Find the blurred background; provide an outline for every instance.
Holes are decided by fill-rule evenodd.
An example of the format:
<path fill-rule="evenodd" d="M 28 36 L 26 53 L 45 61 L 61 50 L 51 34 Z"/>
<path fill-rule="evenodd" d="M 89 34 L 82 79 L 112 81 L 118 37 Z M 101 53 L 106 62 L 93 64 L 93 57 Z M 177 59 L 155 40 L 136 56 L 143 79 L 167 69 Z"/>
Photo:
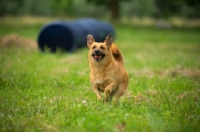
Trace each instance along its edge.
<path fill-rule="evenodd" d="M 138 27 L 145 27 L 149 26 L 158 29 L 165 29 L 182 28 L 186 28 L 199 29 L 200 25 L 200 0 L 169 0 L 165 1 L 161 0 L 0 0 L 0 41 L 1 45 L 5 46 L 10 45 L 18 37 L 18 41 L 15 42 L 16 46 L 19 41 L 19 45 L 27 46 L 27 42 L 32 47 L 37 48 L 36 42 L 40 29 L 46 24 L 52 21 L 57 20 L 73 20 L 83 18 L 94 18 L 100 20 L 106 21 L 112 24 L 116 30 L 116 32 L 119 32 L 118 28 L 122 28 L 122 25 L 130 25 Z"/>
<path fill-rule="evenodd" d="M 138 18 L 155 18 L 153 19 L 163 18 L 168 19 L 172 17 L 177 17 L 187 19 L 192 19 L 200 17 L 200 0 L 165 0 L 167 1 L 159 0 L 0 0 L 0 17 L 7 16 L 46 16 L 50 17 L 71 18 L 90 17 L 97 18 L 106 19 L 114 21 L 117 21 L 125 19 Z"/>

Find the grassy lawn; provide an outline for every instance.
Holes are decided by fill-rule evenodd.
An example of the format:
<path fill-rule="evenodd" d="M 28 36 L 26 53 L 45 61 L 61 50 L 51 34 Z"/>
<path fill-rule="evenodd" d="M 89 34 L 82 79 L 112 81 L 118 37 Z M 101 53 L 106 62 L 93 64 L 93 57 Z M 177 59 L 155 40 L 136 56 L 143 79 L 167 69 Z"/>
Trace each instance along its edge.
<path fill-rule="evenodd" d="M 0 47 L 0 131 L 48 131 L 52 132 L 67 131 L 71 132 L 75 131 L 80 132 L 140 132 L 196 132 L 200 131 L 200 33 L 200 29 L 157 29 L 153 27 L 140 27 L 116 24 L 115 27 L 117 33 L 117 37 L 115 41 L 119 46 L 125 58 L 125 65 L 130 77 L 130 81 L 127 94 L 121 98 L 118 106 L 111 105 L 98 102 L 89 82 L 89 71 L 87 55 L 89 49 L 85 48 L 81 49 L 72 54 L 66 54 L 60 53 L 52 54 L 48 52 L 41 53 L 37 50 L 26 49 L 13 46 L 8 48 Z M 10 24 L 6 22 L 0 22 L 0 36 L 15 33 L 33 40 L 36 40 L 39 31 L 43 23 L 29 24 L 24 23 L 19 20 L 18 24 Z"/>

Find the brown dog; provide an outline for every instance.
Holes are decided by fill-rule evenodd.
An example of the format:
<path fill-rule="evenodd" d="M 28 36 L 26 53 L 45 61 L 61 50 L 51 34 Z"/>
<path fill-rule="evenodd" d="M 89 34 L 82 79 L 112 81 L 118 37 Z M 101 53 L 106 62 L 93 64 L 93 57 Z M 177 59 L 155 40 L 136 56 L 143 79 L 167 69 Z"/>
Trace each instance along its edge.
<path fill-rule="evenodd" d="M 94 92 L 96 95 L 98 100 L 101 100 L 101 92 L 104 92 L 104 100 L 106 103 L 109 99 L 112 100 L 112 97 L 115 97 L 115 104 L 119 103 L 118 102 L 119 97 L 122 96 L 126 89 L 128 85 L 129 79 L 128 75 L 123 66 L 123 57 L 121 53 L 116 45 L 111 43 L 113 39 L 112 35 L 108 35 L 105 40 L 104 42 L 95 42 L 93 36 L 89 34 L 87 37 L 87 45 L 89 49 L 88 60 L 89 58 L 90 72 L 90 81 L 92 85 Z"/>

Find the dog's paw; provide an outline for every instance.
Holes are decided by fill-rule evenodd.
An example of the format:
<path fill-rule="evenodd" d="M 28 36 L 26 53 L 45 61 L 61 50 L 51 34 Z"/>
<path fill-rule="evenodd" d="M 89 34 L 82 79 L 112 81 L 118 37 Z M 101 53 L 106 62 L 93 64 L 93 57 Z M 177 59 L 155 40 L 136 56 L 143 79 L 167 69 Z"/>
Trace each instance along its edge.
<path fill-rule="evenodd" d="M 104 102 L 108 102 L 110 100 L 110 96 L 104 98 Z"/>
<path fill-rule="evenodd" d="M 104 93 L 105 96 L 104 99 L 105 102 L 109 101 L 110 95 L 109 97 L 110 93 L 110 90 L 105 90 Z"/>

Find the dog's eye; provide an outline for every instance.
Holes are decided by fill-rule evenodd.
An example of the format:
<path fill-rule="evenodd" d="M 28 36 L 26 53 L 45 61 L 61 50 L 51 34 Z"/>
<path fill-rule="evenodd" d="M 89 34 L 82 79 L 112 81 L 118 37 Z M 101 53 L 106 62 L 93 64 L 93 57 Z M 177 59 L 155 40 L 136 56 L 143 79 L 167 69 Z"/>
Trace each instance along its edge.
<path fill-rule="evenodd" d="M 106 48 L 102 46 L 99 48 L 104 49 Z"/>
<path fill-rule="evenodd" d="M 92 48 L 93 49 L 97 48 L 96 47 L 95 44 Z"/>

